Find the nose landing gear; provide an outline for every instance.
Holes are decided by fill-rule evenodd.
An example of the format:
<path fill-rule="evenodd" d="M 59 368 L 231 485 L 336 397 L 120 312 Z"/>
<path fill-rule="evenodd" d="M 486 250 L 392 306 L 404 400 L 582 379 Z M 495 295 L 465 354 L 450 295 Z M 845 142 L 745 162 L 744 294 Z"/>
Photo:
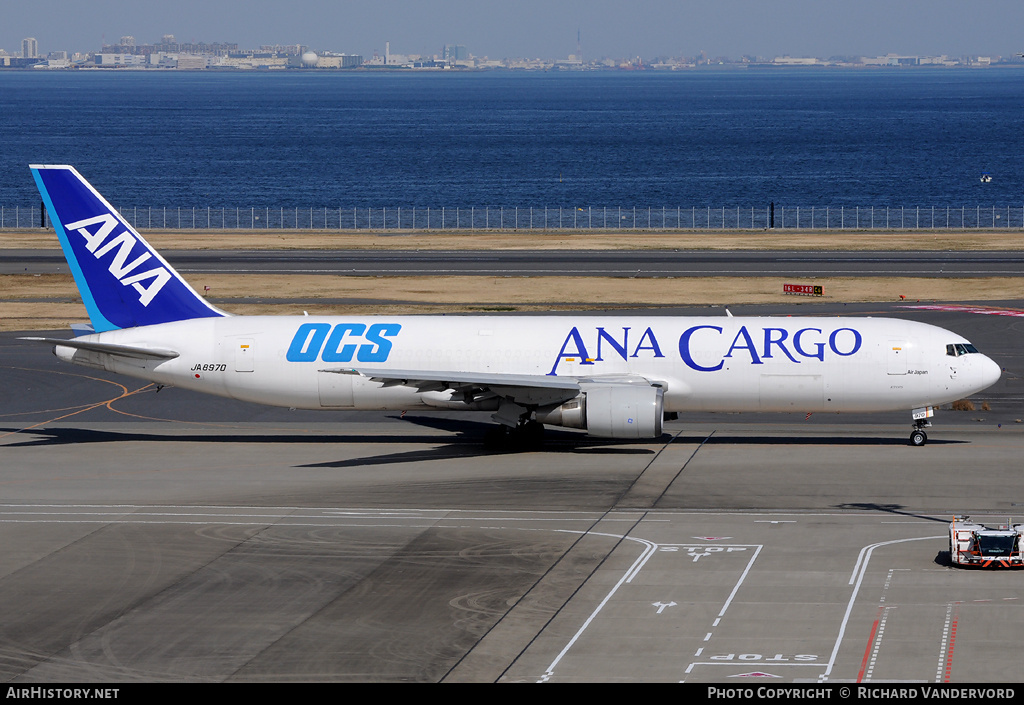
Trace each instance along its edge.
<path fill-rule="evenodd" d="M 927 434 L 923 430 L 919 429 L 915 429 L 910 435 L 910 444 L 914 446 L 923 446 L 927 441 Z"/>
<path fill-rule="evenodd" d="M 926 444 L 927 440 L 927 435 L 924 429 L 932 426 L 929 420 L 934 414 L 934 407 L 925 407 L 912 410 L 912 414 L 914 422 L 914 429 L 910 435 L 909 441 L 911 446 L 922 446 Z"/>

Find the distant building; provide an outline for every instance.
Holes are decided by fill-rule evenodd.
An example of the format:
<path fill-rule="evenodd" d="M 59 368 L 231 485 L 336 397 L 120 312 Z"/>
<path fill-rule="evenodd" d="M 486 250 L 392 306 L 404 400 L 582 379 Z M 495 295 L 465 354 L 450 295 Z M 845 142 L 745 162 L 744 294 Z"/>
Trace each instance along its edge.
<path fill-rule="evenodd" d="M 773 63 L 777 65 L 803 66 L 808 65 L 817 65 L 819 62 L 817 58 L 809 57 L 797 57 L 783 56 L 781 57 L 775 57 Z"/>
<path fill-rule="evenodd" d="M 559 59 L 554 61 L 554 67 L 562 69 L 575 69 L 582 68 L 583 64 L 582 59 L 574 54 L 570 54 L 567 59 Z"/>
<path fill-rule="evenodd" d="M 920 60 L 918 56 L 911 56 L 892 54 L 891 53 L 884 56 L 870 57 L 862 57 L 861 61 L 864 65 L 887 66 L 916 66 L 921 64 Z"/>
<path fill-rule="evenodd" d="M 463 45 L 445 45 L 443 51 L 443 60 L 449 63 L 453 63 L 463 61 L 468 61 L 470 57 L 467 48 Z"/>
<path fill-rule="evenodd" d="M 208 65 L 208 61 L 206 56 L 190 54 L 179 54 L 177 58 L 177 63 L 176 68 L 179 70 L 194 70 L 205 69 Z"/>
<path fill-rule="evenodd" d="M 38 44 L 36 38 L 32 37 L 29 37 L 22 40 L 22 58 L 31 59 L 38 57 Z"/>
<path fill-rule="evenodd" d="M 146 57 L 132 54 L 116 53 L 101 53 L 94 56 L 96 66 L 107 68 L 133 66 L 146 66 Z"/>
<path fill-rule="evenodd" d="M 68 68 L 70 65 L 66 51 L 54 51 L 48 53 L 46 59 L 47 59 L 46 64 L 47 68 L 56 69 L 61 69 Z"/>
<path fill-rule="evenodd" d="M 343 54 L 339 55 L 331 54 L 326 54 L 318 57 L 316 64 L 317 68 L 356 68 L 363 65 L 364 61 L 362 55 L 349 55 Z"/>

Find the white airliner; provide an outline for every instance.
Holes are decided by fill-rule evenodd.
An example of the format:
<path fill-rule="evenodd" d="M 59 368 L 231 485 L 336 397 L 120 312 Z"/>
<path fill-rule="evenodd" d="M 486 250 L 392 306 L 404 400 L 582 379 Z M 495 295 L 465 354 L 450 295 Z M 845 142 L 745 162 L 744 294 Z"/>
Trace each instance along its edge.
<path fill-rule="evenodd" d="M 488 411 L 508 438 L 534 438 L 545 424 L 586 430 L 592 436 L 612 438 L 653 438 L 662 435 L 663 419 L 685 411 L 874 412 L 909 409 L 914 427 L 910 443 L 922 446 L 934 408 L 986 389 L 1000 377 L 1000 367 L 956 333 L 923 323 L 881 318 L 794 317 L 534 316 L 233 316 L 207 303 L 72 166 L 60 165 L 30 166 L 91 320 L 93 332 L 70 340 L 33 338 L 51 344 L 60 359 L 166 385 L 253 402 L 306 409 L 454 409 Z"/>

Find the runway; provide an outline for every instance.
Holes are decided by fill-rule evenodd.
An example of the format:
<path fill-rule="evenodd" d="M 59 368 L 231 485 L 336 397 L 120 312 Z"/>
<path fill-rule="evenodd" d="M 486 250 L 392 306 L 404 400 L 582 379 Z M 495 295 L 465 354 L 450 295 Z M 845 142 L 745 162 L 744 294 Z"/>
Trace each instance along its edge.
<path fill-rule="evenodd" d="M 907 446 L 910 415 L 694 414 L 669 423 L 662 439 L 631 443 L 588 438 L 573 431 L 551 430 L 543 449 L 492 453 L 481 443 L 488 415 L 289 411 L 153 388 L 100 372 L 61 364 L 43 348 L 0 334 L 0 489 L 0 601 L 0 680 L 7 682 L 287 681 L 861 683 L 901 680 L 925 683 L 1017 681 L 1015 637 L 1024 625 L 1018 574 L 967 571 L 947 565 L 946 527 L 954 512 L 1002 522 L 1024 508 L 1021 318 L 881 305 L 800 307 L 800 313 L 904 316 L 960 331 L 1004 368 L 1002 381 L 979 397 L 976 412 L 940 411 L 924 448 Z M 745 306 L 739 314 L 784 312 Z"/>
<path fill-rule="evenodd" d="M 304 274 L 378 276 L 458 275 L 463 276 L 593 276 L 597 277 L 816 276 L 872 276 L 953 277 L 1024 276 L 1024 253 L 1017 251 L 986 251 L 852 252 L 828 251 L 712 251 L 652 250 L 616 251 L 584 250 L 554 251 L 388 250 L 167 251 L 163 254 L 181 274 Z M 5 250 L 0 266 L 0 274 L 42 274 L 68 271 L 62 255 L 56 250 L 11 250 Z"/>

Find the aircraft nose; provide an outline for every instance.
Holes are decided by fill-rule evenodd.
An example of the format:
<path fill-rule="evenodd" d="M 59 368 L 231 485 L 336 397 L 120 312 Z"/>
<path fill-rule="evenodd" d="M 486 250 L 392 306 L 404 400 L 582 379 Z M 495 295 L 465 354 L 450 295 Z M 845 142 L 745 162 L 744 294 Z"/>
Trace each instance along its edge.
<path fill-rule="evenodd" d="M 994 384 L 998 381 L 1001 375 L 1001 368 L 997 363 L 987 356 L 982 356 L 983 358 L 979 367 L 979 379 L 982 386 L 981 389 L 985 389 Z"/>

